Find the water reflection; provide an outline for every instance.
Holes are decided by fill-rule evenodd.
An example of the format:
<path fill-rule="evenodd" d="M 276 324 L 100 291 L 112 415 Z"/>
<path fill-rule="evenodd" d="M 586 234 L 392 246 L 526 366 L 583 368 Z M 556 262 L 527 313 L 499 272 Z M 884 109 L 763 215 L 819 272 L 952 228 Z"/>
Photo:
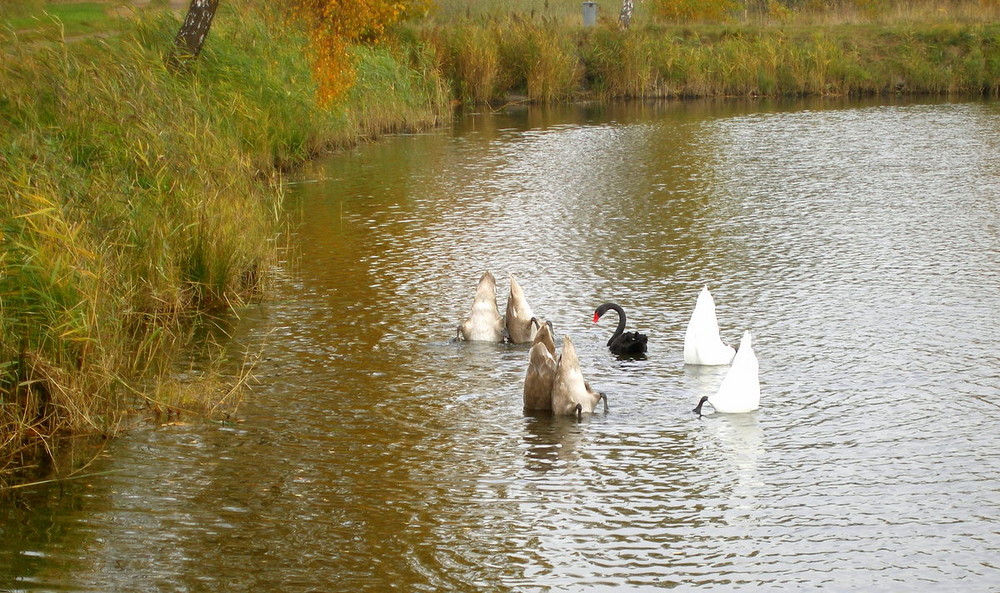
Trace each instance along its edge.
<path fill-rule="evenodd" d="M 959 582 L 969 589 L 989 590 L 1000 545 L 996 443 L 1000 374 L 993 355 L 1000 301 L 1000 185 L 994 157 L 1000 138 L 994 103 L 749 105 L 711 103 L 534 109 L 464 118 L 448 133 L 395 138 L 317 164 L 291 192 L 288 209 L 301 215 L 296 251 L 270 302 L 245 310 L 229 330 L 235 352 L 265 344 L 257 392 L 235 425 L 191 424 L 141 431 L 113 443 L 99 467 L 118 471 L 34 495 L 0 515 L 0 589 L 79 590 L 484 591 L 823 588 L 935 590 Z M 498 275 L 502 303 L 507 272 L 515 273 L 535 311 L 575 341 L 587 380 L 609 395 L 610 411 L 583 420 L 523 415 L 520 398 L 528 347 L 451 342 L 482 271 Z M 751 328 L 761 366 L 762 408 L 753 414 L 698 417 L 690 412 L 700 397 L 716 390 L 727 368 L 683 365 L 683 336 L 698 290 L 711 285 L 725 342 Z M 632 328 L 650 335 L 646 360 L 619 360 L 607 351 L 608 328 L 591 323 L 594 307 L 610 299 L 624 305 Z"/>
<path fill-rule="evenodd" d="M 527 458 L 526 467 L 532 471 L 545 472 L 566 466 L 579 459 L 580 453 L 579 449 L 586 433 L 586 424 L 591 419 L 581 420 L 571 417 L 554 416 L 549 413 L 527 414 L 525 425 L 524 445 Z"/>

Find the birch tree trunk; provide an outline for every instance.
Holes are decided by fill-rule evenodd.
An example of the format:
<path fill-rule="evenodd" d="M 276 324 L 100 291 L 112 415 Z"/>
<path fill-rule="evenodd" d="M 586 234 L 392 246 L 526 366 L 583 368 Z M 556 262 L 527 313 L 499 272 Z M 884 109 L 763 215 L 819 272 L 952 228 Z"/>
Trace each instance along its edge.
<path fill-rule="evenodd" d="M 174 46 L 167 60 L 168 66 L 175 70 L 180 69 L 198 56 L 208 33 L 220 0 L 192 0 L 184 22 L 174 39 Z"/>
<path fill-rule="evenodd" d="M 619 19 L 620 24 L 623 29 L 627 29 L 629 27 L 633 12 L 634 9 L 633 0 L 623 0 L 623 3 Z"/>

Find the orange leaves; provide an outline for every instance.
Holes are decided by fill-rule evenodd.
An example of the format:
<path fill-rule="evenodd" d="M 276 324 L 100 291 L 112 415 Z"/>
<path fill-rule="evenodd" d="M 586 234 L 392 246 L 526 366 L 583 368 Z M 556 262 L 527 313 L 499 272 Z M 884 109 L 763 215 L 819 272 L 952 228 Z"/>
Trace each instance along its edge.
<path fill-rule="evenodd" d="M 354 80 L 354 69 L 348 51 L 349 45 L 376 43 L 383 39 L 390 27 L 400 21 L 424 10 L 429 6 L 428 0 L 291 0 L 295 14 L 304 20 L 309 30 L 312 44 L 314 76 L 319 86 L 321 102 L 330 103 L 351 87 Z"/>

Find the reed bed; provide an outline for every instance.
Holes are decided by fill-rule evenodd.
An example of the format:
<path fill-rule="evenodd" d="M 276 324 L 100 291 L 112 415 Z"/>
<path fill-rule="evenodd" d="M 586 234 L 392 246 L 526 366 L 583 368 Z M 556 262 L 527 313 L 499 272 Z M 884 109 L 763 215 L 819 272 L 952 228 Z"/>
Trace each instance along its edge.
<path fill-rule="evenodd" d="M 428 46 L 435 48 L 440 70 L 449 81 L 454 94 L 462 103 L 499 103 L 516 98 L 543 101 L 589 98 L 639 98 L 721 96 L 866 95 L 891 93 L 997 95 L 1000 82 L 1000 0 L 919 1 L 915 2 L 859 0 L 788 2 L 691 2 L 684 0 L 647 0 L 637 4 L 630 29 L 622 30 L 617 21 L 621 2 L 598 1 L 598 26 L 583 28 L 581 3 L 556 3 L 543 0 L 487 1 L 438 0 L 427 21 L 413 25 Z M 665 17 L 687 14 L 683 19 Z"/>
<path fill-rule="evenodd" d="M 535 102 L 584 98 L 664 98 L 718 96 L 784 96 L 910 94 L 997 96 L 1000 91 L 1000 25 L 983 23 L 964 24 L 795 26 L 787 25 L 676 25 L 653 23 L 625 30 L 615 26 L 557 28 L 552 21 L 540 19 L 464 23 L 422 28 L 427 45 L 436 48 L 440 68 L 458 99 L 465 103 L 502 102 L 519 96 Z"/>
<path fill-rule="evenodd" d="M 381 132 L 435 125 L 447 110 L 446 91 L 419 50 L 405 44 L 357 53 L 358 83 L 353 101 L 323 108 L 317 104 L 303 36 L 266 6 L 236 1 L 223 3 L 204 52 L 188 71 L 177 75 L 164 67 L 164 57 L 181 22 L 167 11 L 121 23 L 119 36 L 67 42 L 58 23 L 41 24 L 28 41 L 7 29 L 0 36 L 0 212 L 0 482 L 40 449 L 51 452 L 58 434 L 112 434 L 125 417 L 140 409 L 170 414 L 182 410 L 221 410 L 233 407 L 248 381 L 248 371 L 226 379 L 221 369 L 186 374 L 183 382 L 171 371 L 180 347 L 188 342 L 199 319 L 261 297 L 282 231 L 282 171 L 324 150 L 354 143 Z"/>

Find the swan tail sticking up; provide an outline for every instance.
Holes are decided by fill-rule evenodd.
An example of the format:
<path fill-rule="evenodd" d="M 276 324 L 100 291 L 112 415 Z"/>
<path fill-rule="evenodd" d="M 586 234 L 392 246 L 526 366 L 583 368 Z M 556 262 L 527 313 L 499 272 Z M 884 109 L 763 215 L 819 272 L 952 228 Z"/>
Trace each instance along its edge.
<path fill-rule="evenodd" d="M 555 358 L 555 347 L 551 334 L 551 324 L 545 324 L 540 327 L 529 353 L 529 364 L 525 376 L 523 390 L 523 406 L 525 411 L 552 411 L 552 393 L 557 367 L 557 362 Z"/>
<path fill-rule="evenodd" d="M 513 275 L 509 273 L 510 289 L 505 314 L 505 321 L 511 343 L 518 344 L 531 342 L 534 334 L 534 327 L 532 321 L 535 317 L 522 289 Z"/>
<path fill-rule="evenodd" d="M 743 413 L 758 410 L 760 403 L 759 362 L 753 349 L 751 332 L 747 329 L 744 333 L 731 366 L 728 370 L 716 394 L 708 398 L 708 402 L 719 412 L 726 413 Z"/>
<path fill-rule="evenodd" d="M 684 350 L 684 364 L 699 365 L 722 365 L 731 364 L 736 350 L 722 342 L 716 312 L 716 306 L 713 298 L 706 285 L 702 289 L 697 298 L 695 306 L 685 333 Z"/>
<path fill-rule="evenodd" d="M 558 361 L 552 392 L 552 409 L 554 414 L 561 415 L 588 414 L 592 413 L 601 398 L 601 394 L 593 390 L 583 377 L 575 347 L 569 336 L 563 336 L 563 349 Z"/>
<path fill-rule="evenodd" d="M 478 284 L 469 317 L 458 327 L 463 340 L 474 341 L 503 342 L 505 338 L 505 326 L 504 319 L 500 316 L 496 301 L 496 281 L 491 272 L 487 271 L 482 276 Z"/>

